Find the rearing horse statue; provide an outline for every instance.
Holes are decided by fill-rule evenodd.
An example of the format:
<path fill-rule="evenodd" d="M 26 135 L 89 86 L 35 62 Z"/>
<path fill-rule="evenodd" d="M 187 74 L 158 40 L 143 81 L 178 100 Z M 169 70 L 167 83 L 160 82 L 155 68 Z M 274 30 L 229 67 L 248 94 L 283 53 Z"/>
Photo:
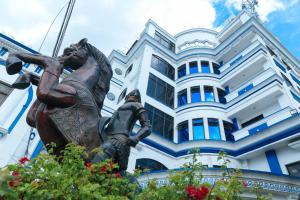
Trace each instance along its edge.
<path fill-rule="evenodd" d="M 31 73 L 27 73 L 20 76 L 15 84 L 16 88 L 23 88 L 27 86 L 31 83 L 37 86 L 37 99 L 31 107 L 27 115 L 27 122 L 31 127 L 36 127 L 42 140 L 45 145 L 53 142 L 57 144 L 53 152 L 58 156 L 63 148 L 64 149 L 67 143 L 72 142 L 85 147 L 91 159 L 93 149 L 99 147 L 101 140 L 98 129 L 98 124 L 101 117 L 101 111 L 105 97 L 109 89 L 110 81 L 112 74 L 112 70 L 110 64 L 105 55 L 92 45 L 88 43 L 86 39 L 82 39 L 81 41 L 66 48 L 60 57 L 54 58 L 41 55 L 36 55 L 25 53 L 18 53 L 10 54 L 7 60 L 7 70 L 8 74 L 15 74 L 21 72 L 23 62 L 36 64 L 45 68 L 41 78 Z M 59 78 L 64 68 L 70 68 L 74 71 L 59 83 Z"/>

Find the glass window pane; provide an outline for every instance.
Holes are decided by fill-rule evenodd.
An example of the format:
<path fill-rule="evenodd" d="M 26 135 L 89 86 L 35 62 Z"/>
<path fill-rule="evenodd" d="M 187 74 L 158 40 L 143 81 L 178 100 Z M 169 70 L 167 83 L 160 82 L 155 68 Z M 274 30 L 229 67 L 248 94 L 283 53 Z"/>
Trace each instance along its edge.
<path fill-rule="evenodd" d="M 150 121 L 152 125 L 152 132 L 162 136 L 167 139 L 173 141 L 173 129 L 174 121 L 173 117 L 172 117 L 158 109 L 157 109 L 149 104 L 145 103 L 145 108 L 147 111 L 148 116 Z"/>
<path fill-rule="evenodd" d="M 197 62 L 190 62 L 189 64 L 190 70 L 190 74 L 198 73 L 198 67 Z"/>
<path fill-rule="evenodd" d="M 178 142 L 181 143 L 189 140 L 188 122 L 189 121 L 184 121 L 186 122 L 183 122 L 179 124 L 178 125 Z"/>
<path fill-rule="evenodd" d="M 187 104 L 187 90 L 186 89 L 181 91 L 178 93 L 178 107 L 182 106 Z"/>
<path fill-rule="evenodd" d="M 220 131 L 218 119 L 212 118 L 208 118 L 208 125 L 209 129 L 210 139 L 215 140 L 221 140 L 221 136 Z"/>
<path fill-rule="evenodd" d="M 196 140 L 205 139 L 205 135 L 204 130 L 203 121 L 202 117 L 200 120 L 200 118 L 198 119 L 194 119 L 193 122 L 193 126 L 194 140 Z"/>
<path fill-rule="evenodd" d="M 224 129 L 225 134 L 227 142 L 228 141 L 234 141 L 234 138 L 232 134 L 234 131 L 234 125 L 232 123 L 225 121 L 223 121 Z"/>
<path fill-rule="evenodd" d="M 226 97 L 226 92 L 224 90 L 217 88 L 218 95 L 219 99 L 219 102 L 225 104 L 226 102 L 226 100 L 225 95 Z"/>
<path fill-rule="evenodd" d="M 186 65 L 185 64 L 181 66 L 178 68 L 178 78 L 180 78 L 184 76 L 186 76 Z"/>
<path fill-rule="evenodd" d="M 202 61 L 201 64 L 202 73 L 210 73 L 209 62 L 207 61 Z"/>
<path fill-rule="evenodd" d="M 200 88 L 201 87 L 192 87 L 191 90 L 191 101 L 192 103 L 196 102 L 200 102 L 201 101 Z"/>
<path fill-rule="evenodd" d="M 220 74 L 220 69 L 219 71 L 220 66 L 218 64 L 214 63 L 212 63 L 214 72 L 216 74 Z"/>
<path fill-rule="evenodd" d="M 213 87 L 209 86 L 204 86 L 205 100 L 205 101 L 209 102 L 213 102 L 215 101 L 214 96 Z"/>

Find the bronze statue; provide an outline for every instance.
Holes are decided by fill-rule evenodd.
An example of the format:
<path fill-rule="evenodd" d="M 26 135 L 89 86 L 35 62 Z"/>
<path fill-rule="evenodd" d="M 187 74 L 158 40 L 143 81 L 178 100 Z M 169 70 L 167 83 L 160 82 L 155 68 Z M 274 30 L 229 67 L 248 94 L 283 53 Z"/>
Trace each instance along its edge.
<path fill-rule="evenodd" d="M 26 74 L 18 79 L 15 84 L 20 86 L 26 87 L 27 82 L 38 83 L 37 94 L 37 99 L 31 107 L 27 115 L 27 123 L 31 126 L 36 127 L 44 144 L 48 144 L 52 142 L 56 143 L 56 147 L 54 153 L 59 155 L 60 151 L 64 148 L 67 143 L 72 142 L 86 147 L 89 153 L 101 143 L 98 128 L 98 123 L 101 117 L 100 113 L 105 96 L 109 89 L 110 81 L 112 74 L 112 70 L 109 62 L 103 53 L 87 42 L 86 38 L 78 42 L 78 43 L 64 49 L 63 55 L 57 58 L 47 57 L 48 56 L 20 53 L 10 54 L 7 60 L 7 70 L 8 74 L 17 74 L 22 68 L 22 61 L 39 65 L 43 67 L 44 71 L 40 79 L 30 74 Z M 75 70 L 59 83 L 59 77 L 66 66 Z"/>
<path fill-rule="evenodd" d="M 40 55 L 36 55 L 25 53 L 18 53 L 10 54 L 6 63 L 7 74 L 12 74 L 21 73 L 21 74 L 12 86 L 19 89 L 24 89 L 32 84 L 37 86 L 37 99 L 31 107 L 27 115 L 27 122 L 31 127 L 36 127 L 44 144 L 48 144 L 52 142 L 57 143 L 53 153 L 59 156 L 61 151 L 65 148 L 66 144 L 71 142 L 85 147 L 89 155 L 86 161 L 98 162 L 106 159 L 111 158 L 120 165 L 120 170 L 126 170 L 130 151 L 130 146 L 134 146 L 142 139 L 146 137 L 150 134 L 150 124 L 145 110 L 141 104 L 141 98 L 138 90 L 134 90 L 126 96 L 126 102 L 115 112 L 111 118 L 101 116 L 101 111 L 105 97 L 109 89 L 112 70 L 109 62 L 103 53 L 87 42 L 85 38 L 65 49 L 62 56 L 55 58 Z M 36 64 L 43 67 L 44 71 L 41 78 L 33 73 L 22 73 L 22 65 L 22 61 L 28 63 Z M 64 68 L 70 68 L 74 71 L 59 83 L 59 78 Z M 135 136 L 130 136 L 133 127 L 138 119 L 142 127 Z M 92 150 L 100 146 L 103 148 L 103 152 L 94 155 Z"/>
<path fill-rule="evenodd" d="M 104 129 L 105 122 L 100 128 L 100 135 L 104 138 L 104 142 L 101 146 L 103 151 L 99 153 L 94 157 L 93 162 L 98 162 L 103 161 L 109 158 L 118 163 L 120 171 L 123 171 L 127 169 L 128 160 L 130 152 L 130 146 L 135 147 L 138 142 L 149 135 L 151 134 L 150 128 L 151 126 L 145 109 L 141 103 L 141 98 L 139 90 L 134 90 L 128 94 L 125 99 L 125 103 L 116 110 L 113 114 L 108 123 Z M 131 136 L 130 135 L 135 124 L 138 119 L 140 123 L 141 128 L 135 135 Z"/>

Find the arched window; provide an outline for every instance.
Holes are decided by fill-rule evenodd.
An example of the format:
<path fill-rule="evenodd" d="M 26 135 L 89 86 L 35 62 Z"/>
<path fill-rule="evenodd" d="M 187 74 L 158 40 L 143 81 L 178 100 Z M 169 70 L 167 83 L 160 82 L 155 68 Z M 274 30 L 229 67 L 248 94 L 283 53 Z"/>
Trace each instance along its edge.
<path fill-rule="evenodd" d="M 118 103 L 125 97 L 127 92 L 127 88 L 125 88 L 121 93 L 118 99 Z"/>
<path fill-rule="evenodd" d="M 142 159 L 137 159 L 136 162 L 135 169 L 144 170 L 156 171 L 157 170 L 167 170 L 168 168 L 161 163 L 155 160 L 151 159 L 144 158 Z"/>

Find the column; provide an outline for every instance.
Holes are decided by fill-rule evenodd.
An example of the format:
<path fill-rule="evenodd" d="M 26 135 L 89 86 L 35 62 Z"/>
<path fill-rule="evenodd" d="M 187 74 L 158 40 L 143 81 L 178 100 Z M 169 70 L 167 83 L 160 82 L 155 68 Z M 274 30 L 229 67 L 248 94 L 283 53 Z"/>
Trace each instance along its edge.
<path fill-rule="evenodd" d="M 214 73 L 213 66 L 212 67 L 212 62 L 211 61 L 207 61 L 209 62 L 210 73 Z"/>
<path fill-rule="evenodd" d="M 218 94 L 217 89 L 216 87 L 213 87 L 214 96 L 215 100 L 215 102 L 219 102 L 219 98 Z"/>
<path fill-rule="evenodd" d="M 221 140 L 226 141 L 226 139 L 224 127 L 223 120 L 219 119 L 219 124 L 221 136 Z"/>
<path fill-rule="evenodd" d="M 185 64 L 186 68 L 186 75 L 189 75 L 190 74 L 189 67 L 189 62 L 186 62 L 186 66 Z"/>
<path fill-rule="evenodd" d="M 210 139 L 209 134 L 208 123 L 208 119 L 207 118 L 203 118 L 204 127 L 205 135 L 205 139 Z"/>
<path fill-rule="evenodd" d="M 203 85 L 200 85 L 200 92 L 201 98 L 201 102 L 204 102 L 205 100 L 204 87 Z"/>
<path fill-rule="evenodd" d="M 190 142 L 192 140 L 194 140 L 193 135 L 193 128 L 192 119 L 190 119 L 188 120 L 189 134 L 189 138 Z"/>
<path fill-rule="evenodd" d="M 191 88 L 188 87 L 187 90 L 187 102 L 188 104 L 191 103 Z"/>
<path fill-rule="evenodd" d="M 198 72 L 202 72 L 201 63 L 201 61 L 199 60 L 197 61 L 198 67 Z"/>

